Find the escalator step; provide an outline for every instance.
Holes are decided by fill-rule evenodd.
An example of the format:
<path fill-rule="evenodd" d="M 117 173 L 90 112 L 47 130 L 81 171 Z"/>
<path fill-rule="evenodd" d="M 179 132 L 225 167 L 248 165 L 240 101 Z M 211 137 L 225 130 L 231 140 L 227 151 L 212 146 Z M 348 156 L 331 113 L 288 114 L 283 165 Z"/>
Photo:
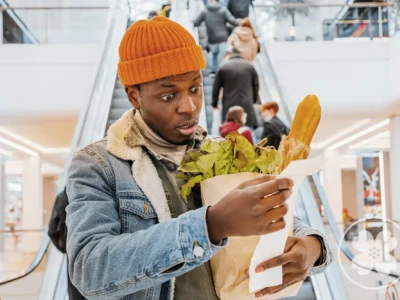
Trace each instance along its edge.
<path fill-rule="evenodd" d="M 109 113 L 109 119 L 116 120 L 120 119 L 123 114 L 129 110 L 130 109 L 120 108 L 112 108 Z"/>
<path fill-rule="evenodd" d="M 122 88 L 115 88 L 113 93 L 113 97 L 116 98 L 122 98 L 127 97 L 125 90 L 121 87 Z"/>
<path fill-rule="evenodd" d="M 128 110 L 128 109 L 132 108 L 132 106 L 129 101 L 127 97 L 121 98 L 117 97 L 112 100 L 111 109 L 118 109 L 123 108 Z"/>

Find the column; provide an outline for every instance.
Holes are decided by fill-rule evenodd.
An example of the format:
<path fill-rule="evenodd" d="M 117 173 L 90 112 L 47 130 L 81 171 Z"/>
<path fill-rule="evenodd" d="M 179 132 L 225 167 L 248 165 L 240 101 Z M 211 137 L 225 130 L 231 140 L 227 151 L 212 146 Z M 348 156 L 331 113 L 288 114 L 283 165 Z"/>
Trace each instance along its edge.
<path fill-rule="evenodd" d="M 326 150 L 324 154 L 326 161 L 324 165 L 323 176 L 324 187 L 327 198 L 330 205 L 331 210 L 336 222 L 342 226 L 343 220 L 342 213 L 343 207 L 342 182 L 342 178 L 340 160 L 340 155 L 336 151 L 330 150 Z"/>
<path fill-rule="evenodd" d="M 5 221 L 6 191 L 6 186 L 5 165 L 5 158 L 0 155 L 0 230 L 4 230 Z M 4 247 L 4 234 L 0 234 L 0 251 L 3 251 Z"/>
<path fill-rule="evenodd" d="M 27 156 L 24 160 L 24 169 L 23 180 L 24 184 L 23 188 L 22 229 L 28 230 L 37 229 L 42 229 L 43 225 L 43 176 L 41 170 L 41 160 L 39 156 Z M 24 236 L 24 248 L 31 251 L 38 251 L 42 237 L 42 234 L 36 233 L 26 233 Z"/>
<path fill-rule="evenodd" d="M 390 198 L 390 202 L 391 212 L 388 211 L 388 218 L 400 225 L 400 116 L 396 116 L 391 119 L 390 126 Z M 400 233 L 398 229 L 393 229 L 393 231 L 396 235 L 398 243 L 400 242 Z M 398 260 L 400 257 L 400 247 L 396 247 L 395 255 Z"/>

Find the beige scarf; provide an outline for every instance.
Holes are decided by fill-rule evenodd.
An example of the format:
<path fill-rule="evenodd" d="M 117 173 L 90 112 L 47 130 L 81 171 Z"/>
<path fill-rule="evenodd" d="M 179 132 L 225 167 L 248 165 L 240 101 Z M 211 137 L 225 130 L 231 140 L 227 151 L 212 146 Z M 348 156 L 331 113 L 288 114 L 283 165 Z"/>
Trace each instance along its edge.
<path fill-rule="evenodd" d="M 134 117 L 134 120 L 146 144 L 150 151 L 174 163 L 179 166 L 186 152 L 188 147 L 187 145 L 179 146 L 170 143 L 166 141 L 154 132 L 145 122 L 142 117 L 140 110 L 136 110 Z"/>

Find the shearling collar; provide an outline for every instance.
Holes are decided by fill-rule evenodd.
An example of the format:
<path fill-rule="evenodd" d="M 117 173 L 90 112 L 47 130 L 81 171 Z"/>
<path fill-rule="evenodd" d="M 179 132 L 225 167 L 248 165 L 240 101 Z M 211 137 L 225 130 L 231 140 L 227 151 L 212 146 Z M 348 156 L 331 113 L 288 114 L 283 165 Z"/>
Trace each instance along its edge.
<path fill-rule="evenodd" d="M 121 118 L 110 127 L 107 133 L 108 136 L 107 147 L 108 152 L 121 159 L 125 160 L 136 161 L 138 158 L 138 149 L 144 147 L 149 148 L 139 129 L 134 120 L 134 111 L 133 109 L 123 114 Z M 207 133 L 199 126 L 198 126 L 194 140 L 193 148 L 197 149 L 207 136 Z M 160 158 L 158 154 L 154 153 L 150 153 L 158 159 Z"/>

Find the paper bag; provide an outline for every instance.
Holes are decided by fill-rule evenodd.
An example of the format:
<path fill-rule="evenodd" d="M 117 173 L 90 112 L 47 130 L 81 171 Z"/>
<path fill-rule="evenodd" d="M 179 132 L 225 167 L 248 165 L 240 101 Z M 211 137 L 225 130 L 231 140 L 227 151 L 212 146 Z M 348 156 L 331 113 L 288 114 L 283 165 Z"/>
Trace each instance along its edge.
<path fill-rule="evenodd" d="M 237 237 L 230 237 L 228 245 L 214 256 L 211 260 L 211 268 L 215 287 L 218 297 L 222 300 L 266 299 L 270 300 L 293 296 L 297 295 L 302 283 L 296 284 L 274 295 L 267 295 L 261 298 L 255 298 L 255 292 L 264 288 L 281 284 L 282 282 L 282 267 L 274 268 L 261 273 L 254 272 L 256 266 L 261 262 L 282 254 L 288 236 L 292 234 L 293 215 L 295 202 L 297 195 L 298 188 L 303 178 L 307 175 L 316 173 L 322 164 L 321 158 L 317 159 L 292 162 L 279 177 L 290 177 L 295 183 L 292 194 L 287 201 L 289 211 L 285 217 L 286 225 L 286 229 L 263 236 Z M 201 182 L 202 197 L 204 205 L 214 205 L 231 191 L 240 185 L 242 182 L 247 181 L 262 175 L 257 173 L 239 173 L 235 174 L 218 176 Z M 245 271 L 250 268 L 250 280 Z M 298 164 L 298 162 L 305 162 L 305 164 Z"/>

